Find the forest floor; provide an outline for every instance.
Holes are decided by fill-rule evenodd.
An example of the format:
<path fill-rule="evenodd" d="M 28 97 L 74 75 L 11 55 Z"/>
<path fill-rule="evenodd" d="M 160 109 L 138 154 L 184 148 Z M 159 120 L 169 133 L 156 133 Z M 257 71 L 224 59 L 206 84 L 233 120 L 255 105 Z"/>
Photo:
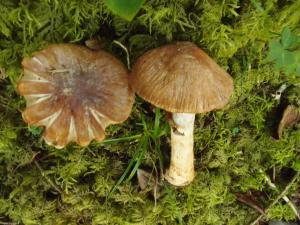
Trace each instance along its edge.
<path fill-rule="evenodd" d="M 239 225 L 258 224 L 267 224 L 271 221 L 300 221 L 296 211 L 300 206 L 299 178 L 300 164 L 300 128 L 295 119 L 285 123 L 282 135 L 278 136 L 277 129 L 286 107 L 292 104 L 295 108 L 293 113 L 298 114 L 300 107 L 300 12 L 300 1 L 252 0 L 206 0 L 200 1 L 178 0 L 150 0 L 146 2 L 133 20 L 129 22 L 111 13 L 101 0 L 0 0 L 0 224 L 62 224 L 142 224 Z M 165 112 L 136 97 L 131 116 L 122 124 L 109 126 L 106 130 L 106 139 L 101 143 L 94 141 L 87 147 L 70 144 L 62 150 L 46 145 L 42 138 L 42 128 L 28 126 L 22 119 L 21 113 L 26 105 L 25 100 L 16 93 L 16 84 L 22 75 L 21 59 L 53 43 L 74 43 L 83 45 L 90 39 L 95 40 L 100 47 L 114 55 L 126 64 L 126 53 L 115 41 L 123 44 L 128 50 L 131 64 L 142 54 L 152 48 L 177 41 L 192 41 L 206 52 L 234 79 L 234 92 L 225 108 L 196 116 L 194 140 L 196 176 L 191 184 L 183 188 L 175 188 L 160 178 L 164 170 L 168 167 L 170 154 L 170 131 Z M 144 190 L 140 189 L 136 176 L 137 169 L 145 170 L 147 176 L 157 177 Z"/>

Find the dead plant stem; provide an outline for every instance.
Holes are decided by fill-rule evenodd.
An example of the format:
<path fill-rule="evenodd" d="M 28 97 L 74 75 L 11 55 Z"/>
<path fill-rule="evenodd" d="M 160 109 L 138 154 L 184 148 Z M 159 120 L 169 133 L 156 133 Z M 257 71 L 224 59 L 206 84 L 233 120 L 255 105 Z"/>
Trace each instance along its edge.
<path fill-rule="evenodd" d="M 39 170 L 41 173 L 41 174 L 46 180 L 58 193 L 62 194 L 62 191 L 54 184 L 50 178 L 46 176 L 43 170 L 37 161 L 35 160 L 34 162 L 36 166 Z"/>
<path fill-rule="evenodd" d="M 267 211 L 271 208 L 282 198 L 286 201 L 284 198 L 286 197 L 286 193 L 288 192 L 292 185 L 296 180 L 299 176 L 300 175 L 300 171 L 298 171 L 294 176 L 287 186 L 285 188 L 271 203 L 266 209 L 265 211 L 267 214 Z M 256 218 L 250 225 L 254 225 L 258 223 L 266 214 L 262 214 Z M 299 214 L 297 210 L 293 204 L 292 204 L 294 208 L 293 211 L 296 210 L 297 214 L 296 214 L 299 219 Z M 289 203 L 291 201 L 286 202 L 291 206 Z M 274 185 L 273 182 L 272 184 Z M 275 187 L 276 189 L 276 186 Z"/>

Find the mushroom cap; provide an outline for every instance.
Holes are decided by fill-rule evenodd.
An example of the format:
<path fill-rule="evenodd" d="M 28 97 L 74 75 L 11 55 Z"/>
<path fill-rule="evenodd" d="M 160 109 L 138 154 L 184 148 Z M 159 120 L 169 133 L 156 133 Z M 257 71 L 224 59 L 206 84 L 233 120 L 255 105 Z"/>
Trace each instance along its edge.
<path fill-rule="evenodd" d="M 128 72 L 124 65 L 112 55 L 103 51 L 93 51 L 81 46 L 70 44 L 54 44 L 41 51 L 34 53 L 32 57 L 23 59 L 22 63 L 24 75 L 18 83 L 17 88 L 20 95 L 24 96 L 28 105 L 22 114 L 24 120 L 30 125 L 41 126 L 45 127 L 43 137 L 47 144 L 60 148 L 73 141 L 82 146 L 88 145 L 93 138 L 99 141 L 103 140 L 105 136 L 105 128 L 110 124 L 119 123 L 127 119 L 130 113 L 134 99 L 134 95 L 128 84 Z"/>
<path fill-rule="evenodd" d="M 140 57 L 133 66 L 130 78 L 130 83 L 135 92 L 147 101 L 158 107 L 162 108 L 170 112 L 185 113 L 202 113 L 221 108 L 228 102 L 233 89 L 233 81 L 230 75 L 228 74 L 219 66 L 202 50 L 192 43 L 188 42 L 177 42 L 177 43 L 164 46 L 150 50 Z"/>

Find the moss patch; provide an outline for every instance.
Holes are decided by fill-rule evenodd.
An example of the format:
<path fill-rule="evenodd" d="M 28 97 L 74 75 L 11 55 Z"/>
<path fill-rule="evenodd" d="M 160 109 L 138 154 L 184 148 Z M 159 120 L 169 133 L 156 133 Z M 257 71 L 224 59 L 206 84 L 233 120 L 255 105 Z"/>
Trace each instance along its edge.
<path fill-rule="evenodd" d="M 196 224 L 228 225 L 248 224 L 260 214 L 256 210 L 237 201 L 235 193 L 251 193 L 262 207 L 267 207 L 279 193 L 268 186 L 264 176 L 275 177 L 274 183 L 281 191 L 299 168 L 300 130 L 296 127 L 285 130 L 282 140 L 273 139 L 282 102 L 275 100 L 273 95 L 282 84 L 299 88 L 299 79 L 293 74 L 288 75 L 277 70 L 266 59 L 269 40 L 279 39 L 283 27 L 287 27 L 299 37 L 300 1 L 249 0 L 199 1 L 177 0 L 148 0 L 132 22 L 128 22 L 112 14 L 100 0 L 34 0 L 1 0 L 0 5 L 0 69 L 8 76 L 0 81 L 0 221 L 26 225 L 37 224 Z M 128 48 L 131 62 L 148 49 L 178 40 L 190 40 L 202 48 L 233 76 L 235 83 L 235 91 L 230 103 L 225 109 L 197 116 L 195 130 L 196 178 L 192 185 L 182 189 L 175 189 L 164 183 L 162 197 L 158 199 L 156 206 L 152 197 L 139 190 L 134 174 L 137 168 L 153 168 L 159 172 L 168 165 L 169 149 L 169 132 L 164 113 L 154 109 L 138 97 L 131 116 L 124 124 L 107 128 L 107 141 L 103 143 L 94 142 L 84 149 L 72 144 L 61 151 L 48 146 L 40 139 L 41 131 L 25 126 L 20 113 L 26 102 L 15 93 L 16 82 L 22 74 L 20 64 L 22 58 L 52 43 L 82 43 L 91 38 L 99 38 L 105 49 L 126 62 L 126 53 L 112 41 L 117 40 Z M 274 219 L 294 220 L 295 216 L 289 207 L 282 200 L 267 212 L 265 220 Z M 289 99 L 297 103 L 297 91 L 291 91 Z M 298 179 L 287 194 L 291 196 L 297 190 Z"/>

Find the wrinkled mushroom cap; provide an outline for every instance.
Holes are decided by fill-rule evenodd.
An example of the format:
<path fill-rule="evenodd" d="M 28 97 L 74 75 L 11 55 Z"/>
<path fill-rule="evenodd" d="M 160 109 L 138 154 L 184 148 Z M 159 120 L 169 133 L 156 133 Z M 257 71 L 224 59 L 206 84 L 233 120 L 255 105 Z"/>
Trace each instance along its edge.
<path fill-rule="evenodd" d="M 162 108 L 170 112 L 187 113 L 198 113 L 207 112 L 212 110 L 222 108 L 228 102 L 233 89 L 233 81 L 230 75 L 228 74 L 219 66 L 202 50 L 192 43 L 188 42 L 177 42 L 179 43 L 164 46 L 151 50 L 142 55 L 133 66 L 130 81 L 135 92 L 147 101 L 158 107 Z"/>
<path fill-rule="evenodd" d="M 58 44 L 52 45 L 41 51 L 34 53 L 31 58 L 26 58 L 21 62 L 24 70 L 24 75 L 18 83 L 17 88 L 20 94 L 26 98 L 27 106 L 22 114 L 25 121 L 30 125 L 41 126 L 45 127 L 43 137 L 48 144 L 53 145 L 58 148 L 62 148 L 68 143 L 73 141 L 83 146 L 88 145 L 93 138 L 99 141 L 104 140 L 105 134 L 104 129 L 110 124 L 119 123 L 127 119 L 131 111 L 134 96 L 128 85 L 128 72 L 122 63 L 113 56 L 103 51 L 93 51 L 81 46 L 69 44 Z"/>

